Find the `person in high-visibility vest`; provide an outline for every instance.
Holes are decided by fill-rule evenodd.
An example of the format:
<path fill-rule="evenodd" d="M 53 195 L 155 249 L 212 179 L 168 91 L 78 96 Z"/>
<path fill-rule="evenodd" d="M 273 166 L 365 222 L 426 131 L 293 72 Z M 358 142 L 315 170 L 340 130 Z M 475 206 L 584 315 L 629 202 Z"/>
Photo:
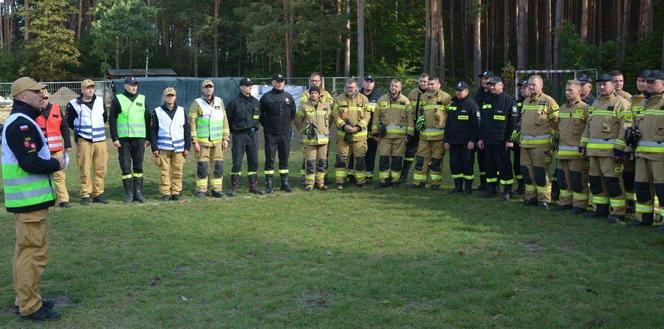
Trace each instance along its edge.
<path fill-rule="evenodd" d="M 122 180 L 125 194 L 124 202 L 129 203 L 133 201 L 144 203 L 145 199 L 143 195 L 143 161 L 146 141 L 150 118 L 145 96 L 137 93 L 138 87 L 138 82 L 134 76 L 125 78 L 124 85 L 125 91 L 121 94 L 117 94 L 113 99 L 109 116 L 109 127 L 113 143 L 118 149 L 120 166 L 122 173 Z"/>
<path fill-rule="evenodd" d="M 71 143 L 66 121 L 59 105 L 50 103 L 49 101 L 50 95 L 47 89 L 43 89 L 43 95 L 41 115 L 35 119 L 47 139 L 47 143 L 52 156 L 55 157 L 63 157 L 71 151 Z M 54 188 L 56 193 L 58 206 L 62 208 L 70 208 L 69 200 L 69 196 L 66 184 L 66 175 L 64 170 L 60 170 L 53 173 Z"/>
<path fill-rule="evenodd" d="M 45 321 L 58 319 L 61 315 L 53 310 L 54 302 L 42 299 L 39 290 L 41 275 L 48 263 L 48 208 L 54 205 L 56 197 L 52 185 L 51 174 L 66 167 L 63 157 L 52 157 L 47 141 L 35 119 L 39 116 L 42 103 L 42 91 L 46 86 L 28 77 L 22 77 L 11 84 L 11 94 L 13 101 L 11 113 L 5 122 L 5 128 L 3 132 L 2 157 L 2 172 L 5 207 L 7 211 L 14 214 L 16 234 L 13 275 L 14 288 L 16 293 L 15 304 L 22 319 L 28 320 Z"/>
<path fill-rule="evenodd" d="M 210 194 L 216 198 L 224 198 L 223 187 L 224 157 L 224 152 L 229 146 L 230 134 L 229 125 L 223 101 L 220 97 L 214 96 L 215 87 L 212 80 L 204 80 L 201 85 L 203 95 L 193 101 L 188 113 L 188 118 L 191 131 L 191 140 L 196 152 L 197 162 L 196 198 L 204 198 L 208 190 L 208 179 L 211 185 Z M 213 167 L 212 177 L 209 177 L 208 170 L 209 165 Z"/>

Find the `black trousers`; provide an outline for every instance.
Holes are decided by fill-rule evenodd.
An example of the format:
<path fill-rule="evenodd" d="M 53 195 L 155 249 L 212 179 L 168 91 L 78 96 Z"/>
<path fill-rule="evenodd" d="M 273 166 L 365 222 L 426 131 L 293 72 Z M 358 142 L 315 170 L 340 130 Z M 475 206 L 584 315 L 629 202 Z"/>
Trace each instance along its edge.
<path fill-rule="evenodd" d="M 453 178 L 459 178 L 471 180 L 473 179 L 474 169 L 474 150 L 470 152 L 467 148 L 467 144 L 451 144 L 450 147 L 449 157 L 450 165 L 450 170 Z"/>
<path fill-rule="evenodd" d="M 490 183 L 497 182 L 498 174 L 500 177 L 500 183 L 504 185 L 509 185 L 513 184 L 513 176 L 512 167 L 505 145 L 486 145 L 484 149 L 484 157 L 487 182 Z"/>
<path fill-rule="evenodd" d="M 280 173 L 287 173 L 290 148 L 290 133 L 275 135 L 264 133 L 265 143 L 265 163 L 264 170 L 266 171 L 266 175 L 274 174 L 274 162 L 275 156 L 278 151 L 279 165 Z"/>
<path fill-rule="evenodd" d="M 256 131 L 246 131 L 242 132 L 236 132 L 232 134 L 232 174 L 240 174 L 245 152 L 247 156 L 248 166 L 247 164 L 249 174 L 255 174 L 258 169 L 258 154 L 257 135 Z"/>
<path fill-rule="evenodd" d="M 145 139 L 141 138 L 118 138 L 121 146 L 118 150 L 119 158 L 119 162 L 123 177 L 133 173 L 138 174 L 143 172 L 143 165 L 145 146 Z"/>
<path fill-rule="evenodd" d="M 479 170 L 479 175 L 483 177 L 486 176 L 485 159 L 485 153 L 486 147 L 484 150 L 480 150 L 478 149 L 476 153 L 477 154 L 477 158 Z"/>
<path fill-rule="evenodd" d="M 379 143 L 372 138 L 368 138 L 367 142 L 368 148 L 365 157 L 366 169 L 368 174 L 373 173 L 375 167 L 375 163 L 378 144 Z"/>
<path fill-rule="evenodd" d="M 512 165 L 514 176 L 517 180 L 522 180 L 523 178 L 521 174 L 520 153 L 521 155 L 519 144 L 515 143 L 513 149 L 512 147 L 513 161 L 513 165 Z"/>
<path fill-rule="evenodd" d="M 419 141 L 419 136 L 412 138 L 410 138 L 406 145 L 406 151 L 404 155 L 404 161 L 414 161 L 415 156 L 417 152 Z"/>

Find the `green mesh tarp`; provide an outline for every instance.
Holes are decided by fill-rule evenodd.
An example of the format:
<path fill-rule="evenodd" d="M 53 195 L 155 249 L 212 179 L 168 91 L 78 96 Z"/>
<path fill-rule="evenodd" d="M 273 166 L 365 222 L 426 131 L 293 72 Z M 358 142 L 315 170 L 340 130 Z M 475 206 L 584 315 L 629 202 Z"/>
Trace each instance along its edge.
<path fill-rule="evenodd" d="M 176 89 L 177 97 L 177 104 L 188 109 L 194 100 L 202 95 L 201 84 L 204 80 L 209 79 L 213 81 L 215 86 L 215 95 L 222 98 L 226 105 L 240 93 L 239 84 L 240 78 L 232 78 L 228 77 L 222 78 L 188 78 L 166 77 L 137 77 L 138 84 L 138 93 L 145 95 L 147 104 L 151 109 L 163 104 L 163 92 L 165 88 L 172 87 Z M 112 83 L 113 92 L 116 94 L 124 92 L 124 79 L 114 79 Z"/>

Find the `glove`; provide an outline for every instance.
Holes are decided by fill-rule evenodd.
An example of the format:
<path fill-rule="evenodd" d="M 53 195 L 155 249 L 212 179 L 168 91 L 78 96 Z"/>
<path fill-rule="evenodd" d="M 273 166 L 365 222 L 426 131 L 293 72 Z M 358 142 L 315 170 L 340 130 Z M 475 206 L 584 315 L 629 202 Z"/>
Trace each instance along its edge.
<path fill-rule="evenodd" d="M 518 130 L 513 130 L 511 135 L 510 140 L 513 142 L 519 142 L 520 138 L 520 131 Z"/>
<path fill-rule="evenodd" d="M 425 119 L 424 115 L 420 115 L 417 120 L 416 123 L 416 127 L 418 131 L 423 131 L 425 126 Z"/>
<path fill-rule="evenodd" d="M 614 147 L 613 151 L 614 157 L 620 158 L 624 158 L 625 152 L 623 150 L 615 149 Z"/>
<path fill-rule="evenodd" d="M 585 155 L 586 153 L 586 147 L 584 146 L 579 146 L 578 148 L 579 152 L 581 155 Z"/>

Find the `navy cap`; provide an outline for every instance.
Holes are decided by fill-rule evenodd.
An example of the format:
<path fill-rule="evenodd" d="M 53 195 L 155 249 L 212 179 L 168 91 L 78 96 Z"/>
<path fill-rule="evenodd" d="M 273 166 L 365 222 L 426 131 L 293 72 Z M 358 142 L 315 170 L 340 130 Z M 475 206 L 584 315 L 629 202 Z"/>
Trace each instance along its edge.
<path fill-rule="evenodd" d="M 583 74 L 577 79 L 582 85 L 588 83 L 592 83 L 592 78 L 591 78 L 587 75 Z"/>
<path fill-rule="evenodd" d="M 647 78 L 647 81 L 664 80 L 664 72 L 663 72 L 659 70 L 653 70 Z"/>
<path fill-rule="evenodd" d="M 130 85 L 134 84 L 138 84 L 138 82 L 134 76 L 129 76 L 125 78 L 124 83 L 124 84 L 128 84 Z"/>
<path fill-rule="evenodd" d="M 372 82 L 374 81 L 374 77 L 372 75 L 368 75 L 364 77 L 364 81 L 372 81 Z"/>
<path fill-rule="evenodd" d="M 496 75 L 493 72 L 489 71 L 485 71 L 482 73 L 477 77 L 484 78 L 490 78 Z"/>
<path fill-rule="evenodd" d="M 597 82 L 609 82 L 613 81 L 613 77 L 609 74 L 603 73 L 605 74 L 601 74 L 597 80 Z"/>
<path fill-rule="evenodd" d="M 309 93 L 313 92 L 317 92 L 320 93 L 320 88 L 316 86 L 311 86 L 308 91 L 309 91 Z"/>
<path fill-rule="evenodd" d="M 493 84 L 502 83 L 503 81 L 501 77 L 495 75 L 491 77 L 488 83 L 491 84 Z"/>
<path fill-rule="evenodd" d="M 276 74 L 272 76 L 272 80 L 275 81 L 275 80 L 278 81 L 284 81 L 285 79 L 285 77 L 281 74 Z"/>
<path fill-rule="evenodd" d="M 458 91 L 462 91 L 464 90 L 469 89 L 469 85 L 465 82 L 463 81 L 459 81 L 455 86 L 455 90 Z"/>
<path fill-rule="evenodd" d="M 525 85 L 527 85 L 527 80 L 521 79 L 522 78 L 517 78 L 516 81 L 516 86 L 521 87 Z"/>
<path fill-rule="evenodd" d="M 646 79 L 651 75 L 652 71 L 653 70 L 646 69 L 641 71 L 640 71 L 638 75 L 637 76 L 638 78 L 642 78 Z"/>
<path fill-rule="evenodd" d="M 239 81 L 239 85 L 242 86 L 251 86 L 253 85 L 253 81 L 249 78 L 248 77 L 244 77 Z"/>

